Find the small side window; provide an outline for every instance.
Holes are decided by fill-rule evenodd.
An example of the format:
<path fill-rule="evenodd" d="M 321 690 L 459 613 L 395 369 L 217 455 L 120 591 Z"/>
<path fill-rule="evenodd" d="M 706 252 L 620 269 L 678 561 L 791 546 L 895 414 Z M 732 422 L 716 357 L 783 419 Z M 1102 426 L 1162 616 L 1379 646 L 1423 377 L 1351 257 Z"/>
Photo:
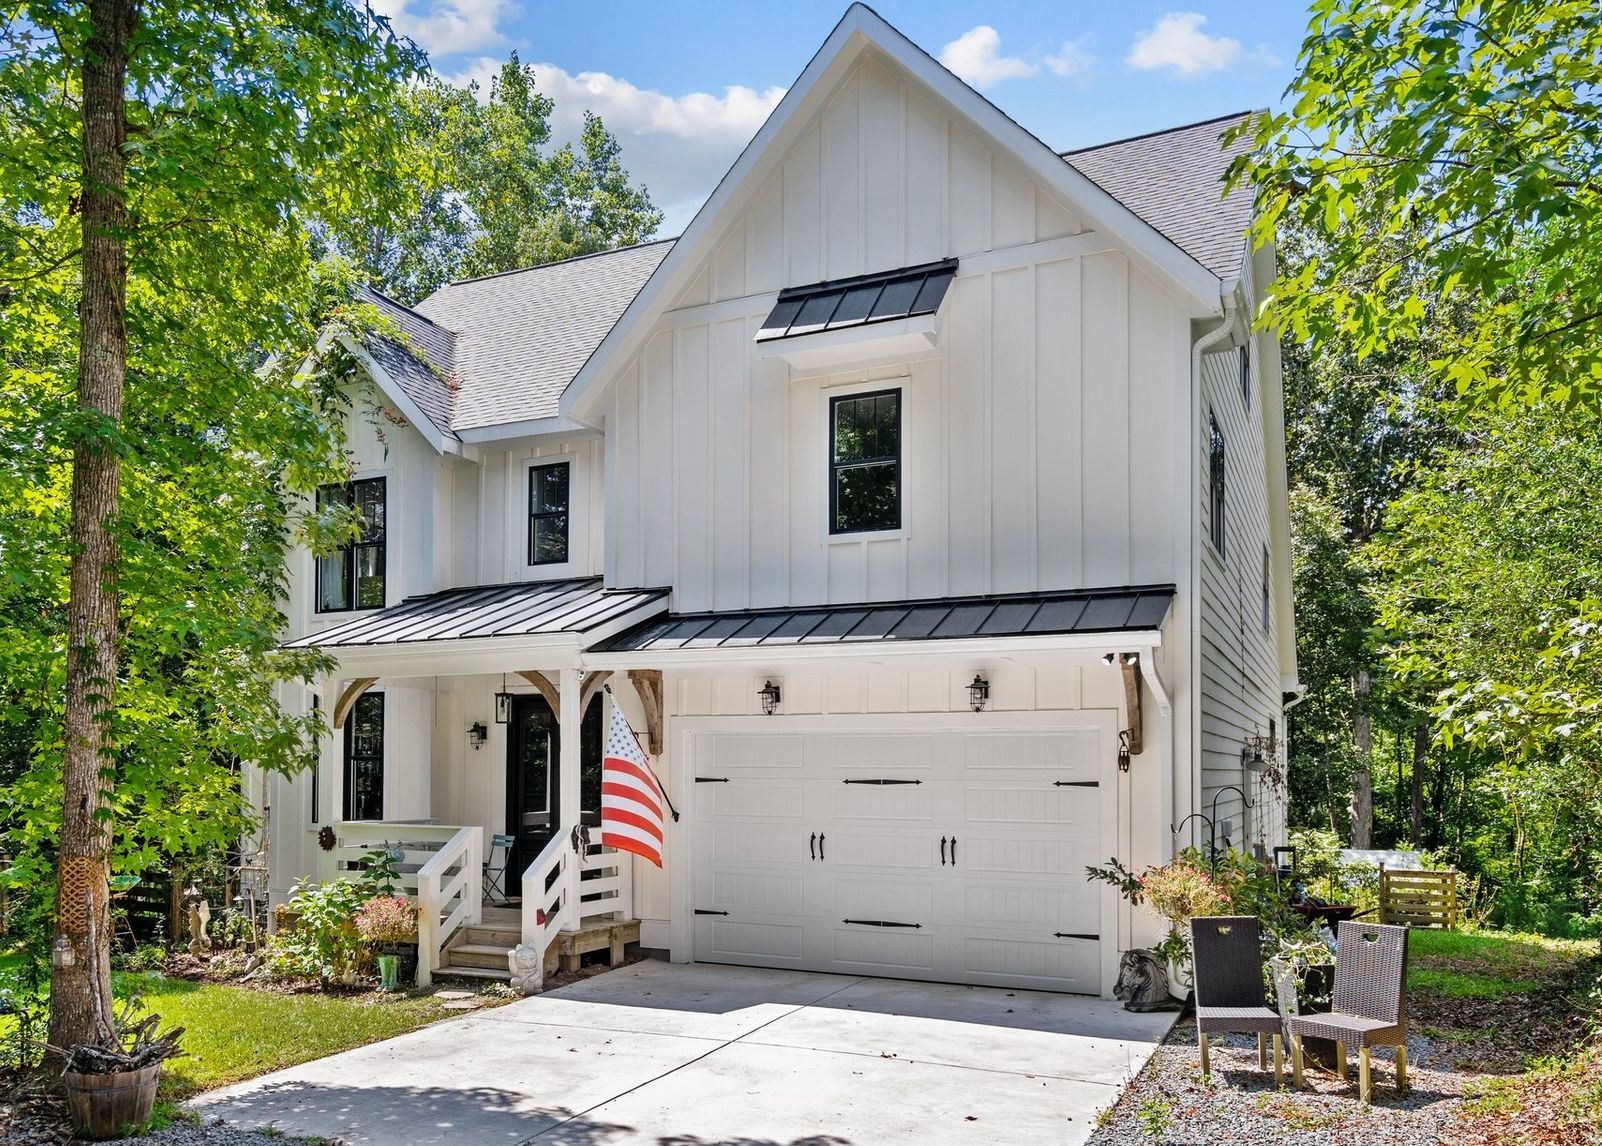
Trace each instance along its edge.
<path fill-rule="evenodd" d="M 536 466 L 530 468 L 529 497 L 528 563 L 532 566 L 567 563 L 569 556 L 569 519 L 570 463 L 562 462 Z"/>
<path fill-rule="evenodd" d="M 345 727 L 345 761 L 346 769 L 343 808 L 345 820 L 376 820 L 384 818 L 384 742 L 385 708 L 383 692 L 368 692 L 357 698 L 347 717 Z"/>
<path fill-rule="evenodd" d="M 900 498 L 900 390 L 891 390 L 833 398 L 830 404 L 831 445 L 829 506 L 831 535 L 897 529 L 901 523 Z"/>
<path fill-rule="evenodd" d="M 1221 560 L 1225 555 L 1226 531 L 1226 448 L 1224 436 L 1215 416 L 1209 410 L 1209 531 L 1212 544 Z"/>
<path fill-rule="evenodd" d="M 1251 357 L 1250 342 L 1239 348 L 1239 381 L 1243 405 L 1249 411 L 1251 407 Z"/>
<path fill-rule="evenodd" d="M 1269 632 L 1272 622 L 1272 605 L 1270 559 L 1268 547 L 1264 545 L 1262 555 L 1261 623 L 1263 632 Z"/>

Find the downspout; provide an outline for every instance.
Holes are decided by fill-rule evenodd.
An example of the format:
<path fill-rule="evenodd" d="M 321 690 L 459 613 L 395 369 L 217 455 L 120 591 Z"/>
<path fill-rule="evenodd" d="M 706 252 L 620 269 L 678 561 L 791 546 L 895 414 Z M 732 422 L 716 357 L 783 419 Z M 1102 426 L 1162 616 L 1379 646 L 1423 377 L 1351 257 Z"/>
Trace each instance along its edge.
<path fill-rule="evenodd" d="M 1192 497 L 1188 512 L 1190 527 L 1189 639 L 1190 643 L 1189 711 L 1190 771 L 1183 801 L 1179 785 L 1175 783 L 1175 810 L 1189 816 L 1200 808 L 1202 800 L 1201 718 L 1202 668 L 1201 664 L 1202 628 L 1201 566 L 1203 555 L 1199 518 L 1200 504 Z M 1223 313 L 1218 325 L 1192 343 L 1190 360 L 1190 384 L 1189 477 L 1185 487 L 1194 491 L 1199 489 L 1188 484 L 1200 474 L 1201 392 L 1201 362 L 1205 353 L 1232 337 L 1237 309 L 1236 294 L 1233 283 L 1221 295 Z M 1190 844 L 1197 846 L 1195 820 L 1189 820 Z"/>

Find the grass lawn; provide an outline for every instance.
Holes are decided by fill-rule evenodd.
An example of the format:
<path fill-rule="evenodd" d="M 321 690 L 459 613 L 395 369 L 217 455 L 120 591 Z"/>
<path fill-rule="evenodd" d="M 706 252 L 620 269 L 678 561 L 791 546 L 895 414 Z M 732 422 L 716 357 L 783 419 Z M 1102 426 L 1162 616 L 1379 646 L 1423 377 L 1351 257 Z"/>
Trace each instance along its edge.
<path fill-rule="evenodd" d="M 1500 999 L 1509 995 L 1534 993 L 1597 955 L 1598 946 L 1595 940 L 1566 940 L 1513 932 L 1414 930 L 1410 936 L 1408 987 L 1452 998 Z"/>
<path fill-rule="evenodd" d="M 188 1055 L 166 1063 L 160 1097 L 175 1102 L 202 1091 L 398 1035 L 427 1024 L 464 1013 L 445 1010 L 443 1002 L 430 995 L 332 995 L 292 993 L 171 978 L 155 973 L 120 972 L 114 975 L 114 994 L 120 999 L 137 995 L 148 1010 L 160 1014 L 164 1026 L 176 1024 L 187 1029 L 182 1044 Z M 0 1015 L 0 1039 L 12 1036 L 14 1019 Z M 0 953 L 0 973 L 16 965 L 18 958 Z"/>

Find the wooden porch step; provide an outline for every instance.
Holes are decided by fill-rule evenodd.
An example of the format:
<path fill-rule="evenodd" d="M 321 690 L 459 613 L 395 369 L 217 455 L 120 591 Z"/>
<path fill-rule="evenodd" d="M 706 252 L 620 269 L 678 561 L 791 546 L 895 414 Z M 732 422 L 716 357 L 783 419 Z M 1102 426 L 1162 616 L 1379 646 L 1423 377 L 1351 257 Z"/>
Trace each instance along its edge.
<path fill-rule="evenodd" d="M 470 942 L 465 942 L 448 947 L 445 957 L 452 967 L 468 967 L 502 971 L 509 974 L 508 953 L 510 948 L 501 945 Z"/>
<path fill-rule="evenodd" d="M 563 972 L 575 973 L 579 970 L 582 955 L 604 950 L 609 953 L 609 965 L 614 967 L 622 965 L 626 944 L 639 941 L 640 933 L 640 922 L 632 920 L 584 921 L 578 930 L 559 932 L 546 955 L 547 972 L 557 965 Z"/>
<path fill-rule="evenodd" d="M 435 970 L 434 975 L 436 982 L 442 979 L 477 980 L 487 980 L 505 982 L 510 982 L 510 970 L 504 965 L 498 970 L 469 966 L 460 966 L 447 963 Z"/>
<path fill-rule="evenodd" d="M 498 926 L 467 925 L 460 928 L 453 940 L 468 943 L 488 945 L 498 945 L 508 949 L 516 947 L 521 941 L 521 929 Z"/>

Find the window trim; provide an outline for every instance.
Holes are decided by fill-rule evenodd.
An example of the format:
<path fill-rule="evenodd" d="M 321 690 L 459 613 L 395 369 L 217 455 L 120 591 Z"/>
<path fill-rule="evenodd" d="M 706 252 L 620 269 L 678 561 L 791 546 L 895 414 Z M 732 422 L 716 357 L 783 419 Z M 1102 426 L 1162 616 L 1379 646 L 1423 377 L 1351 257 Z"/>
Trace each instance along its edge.
<path fill-rule="evenodd" d="M 379 707 L 380 741 L 377 759 L 379 763 L 378 820 L 384 819 L 384 782 L 387 769 L 387 706 L 383 690 L 369 690 L 356 698 L 347 714 L 344 726 L 343 777 L 341 800 L 342 820 L 346 822 L 373 822 L 355 820 L 351 814 L 355 789 L 354 778 L 354 766 L 356 758 L 353 754 L 357 709 L 371 698 L 375 699 Z"/>
<path fill-rule="evenodd" d="M 376 542 L 363 540 L 354 541 L 327 555 L 314 557 L 312 576 L 312 603 L 314 615 L 327 615 L 366 611 L 384 607 L 388 602 L 388 539 L 390 531 L 390 517 L 386 474 L 378 474 L 341 483 L 328 483 L 315 490 L 314 499 L 320 499 L 324 490 L 344 489 L 347 507 L 356 505 L 355 492 L 358 486 L 376 483 L 381 487 L 384 510 L 384 525 L 382 534 Z M 384 602 L 380 605 L 358 606 L 359 593 L 357 585 L 358 551 L 375 547 L 382 553 Z M 322 572 L 324 562 L 342 561 L 348 589 L 347 604 L 340 606 L 324 606 L 322 598 Z"/>
<path fill-rule="evenodd" d="M 1227 444 L 1223 431 L 1213 410 L 1209 408 L 1208 415 L 1209 539 L 1220 560 L 1225 560 L 1227 549 Z"/>
<path fill-rule="evenodd" d="M 545 461 L 536 459 L 526 466 L 526 532 L 525 559 L 527 568 L 546 568 L 569 565 L 572 561 L 573 535 L 573 499 L 574 465 L 571 457 Z M 567 471 L 566 497 L 563 509 L 559 511 L 543 511 L 536 514 L 534 493 L 537 474 L 544 470 L 562 467 Z M 563 529 L 563 557 L 558 560 L 535 560 L 536 520 L 561 516 L 565 521 Z"/>
<path fill-rule="evenodd" d="M 887 386 L 874 382 L 865 387 L 828 394 L 825 409 L 826 493 L 827 536 L 832 540 L 855 540 L 896 535 L 905 529 L 904 483 L 905 461 L 905 385 Z M 835 428 L 837 407 L 839 403 L 895 395 L 896 450 L 894 454 L 842 463 L 836 460 Z M 894 465 L 896 485 L 895 498 L 895 524 L 876 524 L 850 528 L 838 528 L 838 474 L 842 469 Z"/>
<path fill-rule="evenodd" d="M 1249 412 L 1252 408 L 1251 363 L 1252 358 L 1251 343 L 1249 339 L 1238 350 L 1238 365 L 1240 390 L 1244 408 Z"/>
<path fill-rule="evenodd" d="M 320 778 L 322 753 L 320 747 L 313 760 L 310 778 L 310 824 L 315 825 L 320 824 Z M 321 720 L 321 698 L 319 694 L 312 694 L 310 700 L 310 710 L 318 715 Z"/>
<path fill-rule="evenodd" d="M 1262 614 L 1261 618 L 1262 630 L 1265 634 L 1270 632 L 1272 625 L 1271 561 L 1269 546 L 1265 543 L 1262 550 Z"/>

